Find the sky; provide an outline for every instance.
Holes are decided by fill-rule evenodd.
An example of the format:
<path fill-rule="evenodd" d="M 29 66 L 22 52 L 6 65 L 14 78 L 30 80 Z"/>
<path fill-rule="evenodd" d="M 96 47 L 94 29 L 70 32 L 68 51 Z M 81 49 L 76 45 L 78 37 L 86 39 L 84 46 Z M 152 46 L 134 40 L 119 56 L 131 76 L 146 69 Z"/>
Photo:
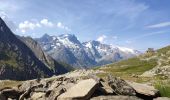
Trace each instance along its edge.
<path fill-rule="evenodd" d="M 122 46 L 142 51 L 144 51 L 148 48 L 153 48 L 157 49 L 165 46 L 170 45 L 170 0 L 0 0 L 0 15 L 5 21 L 14 33 L 18 35 L 25 36 L 30 36 L 34 38 L 40 37 L 46 33 L 50 35 L 71 34 L 75 34 L 81 42 L 92 40 L 97 40 L 104 43 Z"/>

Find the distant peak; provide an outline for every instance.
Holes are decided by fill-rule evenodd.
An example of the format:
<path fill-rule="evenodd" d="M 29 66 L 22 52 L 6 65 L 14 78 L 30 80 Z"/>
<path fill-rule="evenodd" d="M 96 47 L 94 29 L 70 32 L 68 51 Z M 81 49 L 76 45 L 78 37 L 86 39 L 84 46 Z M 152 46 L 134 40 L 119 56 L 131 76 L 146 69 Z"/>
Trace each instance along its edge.
<path fill-rule="evenodd" d="M 50 35 L 49 36 L 46 32 L 42 37 L 49 37 Z"/>

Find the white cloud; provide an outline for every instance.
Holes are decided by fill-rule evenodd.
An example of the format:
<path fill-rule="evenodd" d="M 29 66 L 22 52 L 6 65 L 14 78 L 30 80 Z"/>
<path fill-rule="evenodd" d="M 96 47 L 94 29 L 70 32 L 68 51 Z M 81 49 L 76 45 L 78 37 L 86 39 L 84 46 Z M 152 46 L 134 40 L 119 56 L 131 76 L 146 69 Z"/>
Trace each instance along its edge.
<path fill-rule="evenodd" d="M 107 37 L 106 35 L 101 35 L 103 36 L 99 36 L 97 39 L 97 41 L 101 42 L 102 44 L 104 42 Z"/>
<path fill-rule="evenodd" d="M 170 26 L 170 22 L 163 22 L 161 23 L 148 26 L 146 27 L 149 28 L 158 28 Z"/>
<path fill-rule="evenodd" d="M 71 31 L 71 29 L 70 29 L 66 26 L 60 22 L 59 22 L 56 24 L 52 22 L 51 22 L 47 19 L 43 19 L 39 21 L 35 20 L 33 21 L 25 21 L 20 23 L 18 27 L 19 29 L 18 30 L 22 32 L 23 33 L 24 33 L 29 30 L 33 30 L 37 28 L 46 27 L 55 28 L 55 27 L 69 31 Z"/>
<path fill-rule="evenodd" d="M 47 20 L 49 19 L 43 19 L 39 22 L 43 25 L 49 27 L 53 27 L 55 25 L 51 22 Z"/>
<path fill-rule="evenodd" d="M 58 28 L 64 29 L 68 31 L 71 31 L 71 29 L 70 29 L 66 26 L 64 25 L 60 22 L 58 22 L 57 25 Z"/>
<path fill-rule="evenodd" d="M 36 28 L 40 28 L 42 26 L 37 22 L 23 21 L 25 22 L 21 22 L 18 27 L 21 32 L 24 33 L 29 30 L 34 30 Z"/>

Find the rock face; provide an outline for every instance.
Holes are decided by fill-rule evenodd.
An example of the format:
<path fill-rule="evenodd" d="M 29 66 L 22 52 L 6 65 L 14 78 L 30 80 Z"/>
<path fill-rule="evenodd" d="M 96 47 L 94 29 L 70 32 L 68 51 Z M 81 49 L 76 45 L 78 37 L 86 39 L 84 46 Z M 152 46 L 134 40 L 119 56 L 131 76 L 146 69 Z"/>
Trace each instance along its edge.
<path fill-rule="evenodd" d="M 66 92 L 62 94 L 58 97 L 58 100 L 70 100 L 74 99 L 85 100 L 89 99 L 96 89 L 97 87 L 97 82 L 93 79 L 87 79 L 89 80 L 85 80 L 81 81 L 77 84 L 72 87 Z"/>
<path fill-rule="evenodd" d="M 55 76 L 54 76 L 50 78 L 41 79 L 26 81 L 16 87 L 4 87 L 4 88 L 0 90 L 0 99 L 3 100 L 13 99 L 20 100 L 144 100 L 152 100 L 152 99 L 157 97 L 158 95 L 153 96 L 152 91 L 151 93 L 149 92 L 152 90 L 157 90 L 149 88 L 151 87 L 146 85 L 144 87 L 140 87 L 138 90 L 138 86 L 144 86 L 141 84 L 137 83 L 133 83 L 133 85 L 126 81 L 109 75 L 107 78 L 100 78 L 91 73 L 91 71 L 87 73 L 89 73 L 89 75 L 88 75 L 83 71 L 79 71 L 85 73 L 80 75 L 73 73 L 78 73 L 78 71 L 74 71 L 63 75 Z M 143 89 L 146 90 L 147 87 L 150 90 L 150 91 L 145 92 L 147 91 L 142 91 Z M 160 100 L 158 97 L 156 100 Z M 156 92 L 153 93 L 157 94 Z"/>

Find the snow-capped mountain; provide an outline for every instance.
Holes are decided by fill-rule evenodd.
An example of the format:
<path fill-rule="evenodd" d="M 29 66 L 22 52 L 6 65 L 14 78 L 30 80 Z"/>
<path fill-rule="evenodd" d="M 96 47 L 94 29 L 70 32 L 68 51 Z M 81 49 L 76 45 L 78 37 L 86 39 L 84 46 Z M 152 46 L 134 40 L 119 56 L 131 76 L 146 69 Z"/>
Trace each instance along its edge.
<path fill-rule="evenodd" d="M 40 38 L 36 39 L 41 46 L 42 46 L 43 50 L 53 57 L 55 59 L 59 61 L 65 62 L 72 65 L 72 66 L 80 68 L 83 67 L 89 67 L 93 66 L 102 65 L 125 59 L 136 56 L 137 55 L 141 53 L 139 51 L 123 47 L 115 46 L 111 45 L 103 44 L 97 41 L 90 41 L 82 43 L 78 40 L 76 36 L 71 34 L 65 34 L 57 36 L 49 36 L 47 33 Z"/>

